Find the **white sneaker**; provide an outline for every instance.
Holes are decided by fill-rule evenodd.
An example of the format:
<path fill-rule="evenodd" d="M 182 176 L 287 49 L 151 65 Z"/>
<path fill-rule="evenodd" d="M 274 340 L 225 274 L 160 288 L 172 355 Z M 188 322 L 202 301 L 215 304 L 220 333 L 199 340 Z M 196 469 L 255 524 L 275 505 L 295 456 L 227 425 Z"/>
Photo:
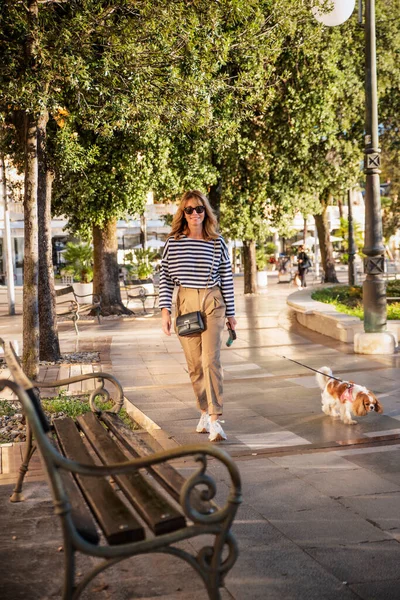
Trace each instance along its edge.
<path fill-rule="evenodd" d="M 201 415 L 200 419 L 196 428 L 196 432 L 199 433 L 209 433 L 210 429 L 210 418 L 208 413 L 201 413 Z"/>
<path fill-rule="evenodd" d="M 227 439 L 227 437 L 222 428 L 221 425 L 218 420 L 214 420 L 216 421 L 210 421 L 210 430 L 209 441 L 214 442 L 222 441 Z"/>

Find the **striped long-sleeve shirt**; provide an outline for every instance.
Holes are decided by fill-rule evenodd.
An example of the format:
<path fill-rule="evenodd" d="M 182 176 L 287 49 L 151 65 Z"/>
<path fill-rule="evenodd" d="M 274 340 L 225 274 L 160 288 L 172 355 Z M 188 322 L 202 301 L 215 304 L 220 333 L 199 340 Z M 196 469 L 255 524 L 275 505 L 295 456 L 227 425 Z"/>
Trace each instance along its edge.
<path fill-rule="evenodd" d="M 203 240 L 191 239 L 184 235 L 178 239 L 171 237 L 167 240 L 163 253 L 161 266 L 159 298 L 159 307 L 171 310 L 174 286 L 180 286 L 199 289 L 209 288 L 219 285 L 226 305 L 226 316 L 235 316 L 233 279 L 228 249 L 224 240 L 221 235 L 215 240 Z M 215 257 L 213 262 L 214 245 L 215 247 Z M 210 276 L 211 266 L 213 271 Z"/>

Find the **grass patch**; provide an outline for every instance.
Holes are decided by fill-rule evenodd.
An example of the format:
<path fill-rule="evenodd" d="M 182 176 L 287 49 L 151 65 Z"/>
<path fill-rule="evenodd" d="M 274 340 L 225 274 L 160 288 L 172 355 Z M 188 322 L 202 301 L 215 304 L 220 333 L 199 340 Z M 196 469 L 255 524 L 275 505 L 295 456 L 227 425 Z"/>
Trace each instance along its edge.
<path fill-rule="evenodd" d="M 362 286 L 349 286 L 339 285 L 314 291 L 312 294 L 312 299 L 321 302 L 334 305 L 337 311 L 357 317 L 363 320 L 364 314 L 362 299 Z M 387 306 L 387 316 L 388 320 L 400 320 L 400 302 L 389 302 Z M 387 282 L 387 296 L 392 297 L 400 297 L 400 280 L 395 280 Z"/>
<path fill-rule="evenodd" d="M 56 397 L 42 399 L 41 402 L 43 408 L 46 414 L 51 418 L 62 413 L 63 416 L 70 417 L 74 419 L 79 416 L 91 411 L 89 400 L 89 395 L 79 396 L 70 396 L 61 391 Z M 123 407 L 118 414 L 120 418 L 129 428 L 133 430 L 139 428 L 131 418 Z M 100 399 L 99 398 L 95 399 L 96 406 L 101 410 L 111 410 L 114 404 L 111 400 L 106 402 Z"/>
<path fill-rule="evenodd" d="M 79 396 L 69 396 L 64 392 L 60 392 L 58 396 L 41 400 L 41 404 L 46 416 L 50 419 L 63 416 L 70 417 L 74 419 L 79 416 L 91 411 L 89 403 L 89 395 Z M 22 408 L 19 402 L 12 401 L 4 399 L 0 399 L 0 417 L 11 417 L 18 413 L 22 413 Z M 118 414 L 121 419 L 131 430 L 138 429 L 137 424 L 131 419 L 126 410 L 123 407 Z M 111 410 L 113 403 L 112 401 L 105 402 L 97 399 L 96 406 L 101 410 Z"/>
<path fill-rule="evenodd" d="M 22 412 L 22 408 L 20 404 L 18 403 L 3 399 L 0 399 L 0 417 L 7 416 L 11 417 L 15 414 L 20 413 Z"/>

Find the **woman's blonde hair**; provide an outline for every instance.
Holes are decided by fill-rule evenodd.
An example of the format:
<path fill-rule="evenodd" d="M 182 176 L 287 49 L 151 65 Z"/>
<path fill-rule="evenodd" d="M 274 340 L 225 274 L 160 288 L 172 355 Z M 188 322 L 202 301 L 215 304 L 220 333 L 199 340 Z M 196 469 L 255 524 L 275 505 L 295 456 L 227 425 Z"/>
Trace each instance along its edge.
<path fill-rule="evenodd" d="M 180 201 L 178 209 L 173 218 L 171 232 L 171 237 L 178 239 L 183 235 L 187 235 L 189 232 L 188 224 L 185 216 L 184 209 L 188 201 L 192 199 L 196 201 L 198 205 L 204 206 L 205 210 L 205 217 L 203 223 L 203 231 L 205 240 L 216 239 L 219 235 L 217 219 L 207 197 L 201 192 L 197 190 L 192 190 L 184 193 Z"/>

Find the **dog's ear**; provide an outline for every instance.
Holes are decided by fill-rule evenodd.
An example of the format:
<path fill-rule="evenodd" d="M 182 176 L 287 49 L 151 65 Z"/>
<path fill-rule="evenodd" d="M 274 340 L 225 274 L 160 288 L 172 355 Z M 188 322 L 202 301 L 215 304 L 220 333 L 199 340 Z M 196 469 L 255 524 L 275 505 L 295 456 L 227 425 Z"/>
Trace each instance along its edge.
<path fill-rule="evenodd" d="M 384 411 L 382 404 L 379 401 L 373 394 L 371 394 L 373 399 L 374 399 L 374 408 L 375 412 L 382 414 Z"/>
<path fill-rule="evenodd" d="M 368 407 L 370 402 L 369 401 L 368 395 L 362 392 L 359 392 L 356 396 L 352 405 L 352 412 L 357 416 L 365 416 L 368 412 L 366 407 Z"/>

